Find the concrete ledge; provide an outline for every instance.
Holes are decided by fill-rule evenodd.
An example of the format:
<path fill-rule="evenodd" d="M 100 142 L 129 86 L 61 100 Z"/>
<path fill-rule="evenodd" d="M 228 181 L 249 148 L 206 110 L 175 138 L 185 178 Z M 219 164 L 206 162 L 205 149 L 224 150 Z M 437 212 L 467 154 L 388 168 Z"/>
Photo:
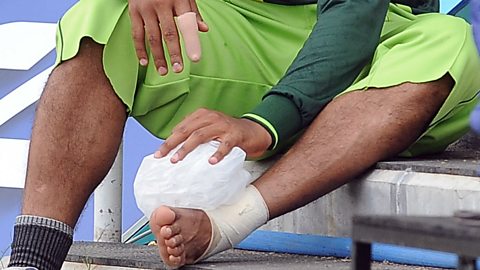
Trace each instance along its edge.
<path fill-rule="evenodd" d="M 303 234 L 312 234 L 345 237 L 349 237 L 351 233 L 351 219 L 353 215 L 424 215 L 428 216 L 441 215 L 451 215 L 457 210 L 480 210 L 480 180 L 477 176 L 480 168 L 480 144 L 477 137 L 470 134 L 448 149 L 455 150 L 438 155 L 413 159 L 402 159 L 380 162 L 371 170 L 349 184 L 295 211 L 273 220 L 260 229 Z M 258 162 L 247 162 L 247 170 L 251 171 L 254 177 L 258 177 L 275 162 L 275 158 L 271 160 Z"/>
<path fill-rule="evenodd" d="M 384 170 L 377 169 L 368 173 L 356 181 L 341 188 L 295 211 L 273 220 L 261 229 L 304 234 L 316 234 L 334 236 L 350 236 L 351 230 L 351 216 L 360 214 L 367 215 L 381 214 L 386 215 L 452 215 L 455 210 L 471 210 L 480 209 L 480 178 L 473 177 L 438 174 L 420 173 L 409 170 L 402 171 Z"/>
<path fill-rule="evenodd" d="M 81 242 L 76 242 L 71 248 L 67 259 L 68 263 L 64 263 L 63 270 L 94 269 L 104 270 L 115 269 L 168 269 L 160 261 L 157 247 L 141 246 L 133 244 Z M 182 269 L 196 269 L 201 270 L 205 269 L 234 270 L 254 269 L 263 270 L 289 270 L 294 269 L 317 270 L 346 270 L 350 269 L 350 261 L 343 259 L 333 259 L 328 257 L 299 255 L 293 254 L 266 252 L 258 252 L 234 249 L 220 253 L 198 264 L 182 267 Z M 374 264 L 374 269 L 407 270 L 421 269 L 425 270 L 429 269 L 434 270 L 434 268 L 417 267 L 391 264 L 391 263 L 382 262 Z"/>
<path fill-rule="evenodd" d="M 167 269 L 160 260 L 157 247 L 132 244 L 109 243 L 87 242 L 76 242 L 71 248 L 67 257 L 67 262 L 76 263 L 75 267 L 83 265 L 85 270 L 90 265 L 103 265 L 114 266 L 118 269 L 140 268 L 145 269 Z M 228 250 L 210 258 L 203 262 L 193 265 L 182 267 L 182 269 L 259 269 L 293 269 L 302 264 L 302 269 L 324 269 L 325 264 L 325 260 L 318 256 L 309 256 L 289 254 L 283 254 L 267 252 L 258 252 L 239 250 Z M 350 263 L 344 261 L 341 266 L 347 269 Z M 67 268 L 65 264 L 63 270 L 82 268 Z"/>

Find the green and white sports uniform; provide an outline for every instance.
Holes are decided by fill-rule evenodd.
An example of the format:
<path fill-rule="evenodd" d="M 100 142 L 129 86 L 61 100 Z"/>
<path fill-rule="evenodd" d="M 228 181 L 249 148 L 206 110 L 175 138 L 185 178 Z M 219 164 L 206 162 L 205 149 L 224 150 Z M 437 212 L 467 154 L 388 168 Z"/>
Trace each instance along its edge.
<path fill-rule="evenodd" d="M 140 66 L 134 49 L 127 0 L 80 0 L 59 22 L 57 62 L 65 61 L 76 56 L 82 37 L 88 37 L 105 46 L 103 57 L 104 69 L 115 91 L 128 108 L 130 114 L 160 139 L 168 137 L 172 128 L 188 114 L 200 107 L 218 110 L 237 117 L 243 116 L 264 125 L 270 132 L 274 141 L 273 148 L 277 147 L 305 128 L 328 101 L 345 92 L 394 86 L 406 82 L 422 83 L 436 80 L 449 73 L 456 83 L 450 95 L 423 135 L 403 155 L 415 155 L 440 151 L 468 130 L 468 115 L 475 105 L 475 96 L 480 88 L 480 66 L 469 25 L 461 19 L 432 12 L 418 13 L 437 9 L 439 2 L 431 1 L 420 7 L 389 3 L 389 1 L 320 0 L 316 3 L 282 0 L 281 4 L 247 0 L 197 0 L 198 7 L 210 30 L 200 34 L 202 45 L 202 61 L 193 64 L 184 56 L 184 71 L 179 74 L 170 73 L 163 77 L 158 74 L 152 60 L 147 68 Z"/>

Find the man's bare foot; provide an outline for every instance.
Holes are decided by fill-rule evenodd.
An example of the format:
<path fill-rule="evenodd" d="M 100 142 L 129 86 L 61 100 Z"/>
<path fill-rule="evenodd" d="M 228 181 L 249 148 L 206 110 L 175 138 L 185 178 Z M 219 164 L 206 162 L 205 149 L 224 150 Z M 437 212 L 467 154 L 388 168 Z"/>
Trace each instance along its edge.
<path fill-rule="evenodd" d="M 205 212 L 201 210 L 161 206 L 152 213 L 150 220 L 150 226 L 156 238 L 160 255 L 163 261 L 167 266 L 177 268 L 187 264 L 192 264 L 203 254 L 208 247 L 211 238 L 212 232 L 211 224 L 209 219 Z"/>

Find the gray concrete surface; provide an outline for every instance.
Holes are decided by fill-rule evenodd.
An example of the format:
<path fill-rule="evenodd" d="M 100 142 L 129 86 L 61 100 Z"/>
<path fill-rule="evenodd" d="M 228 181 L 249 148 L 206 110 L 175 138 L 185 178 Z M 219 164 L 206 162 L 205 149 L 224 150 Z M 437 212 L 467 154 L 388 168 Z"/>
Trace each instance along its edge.
<path fill-rule="evenodd" d="M 380 162 L 376 165 L 375 169 L 398 170 L 406 170 L 408 169 L 414 172 L 429 173 L 448 174 L 452 175 L 469 176 L 475 177 L 479 175 L 480 163 L 480 152 L 446 152 L 440 155 L 439 155 L 409 159 L 402 159 Z"/>
<path fill-rule="evenodd" d="M 454 151 L 464 151 L 471 152 L 473 151 L 480 152 L 480 136 L 476 135 L 471 131 L 466 134 L 459 140 L 448 147 L 447 150 Z"/>
<path fill-rule="evenodd" d="M 350 269 L 350 260 L 324 257 L 274 253 L 266 252 L 258 252 L 238 250 L 231 250 L 219 254 L 197 265 L 187 266 L 181 269 L 222 269 L 226 270 L 255 269 L 264 270 L 277 269 L 282 270 L 301 269 L 312 270 L 316 269 L 321 270 L 326 269 L 345 270 Z M 166 269 L 160 261 L 156 247 L 139 246 L 137 245 L 99 244 L 95 245 L 91 243 L 76 243 L 72 248 L 67 259 L 71 263 L 65 264 L 64 270 L 82 269 L 96 269 L 97 265 L 104 265 L 115 266 L 116 269 L 132 267 L 143 269 Z M 436 269 L 414 266 L 407 266 L 387 263 L 375 263 L 373 269 L 405 270 Z M 97 268 L 100 269 L 109 269 L 107 268 Z"/>
<path fill-rule="evenodd" d="M 381 162 L 351 183 L 295 211 L 273 220 L 261 229 L 302 234 L 314 234 L 334 236 L 349 237 L 351 232 L 351 219 L 353 215 L 426 215 L 449 216 L 458 210 L 480 210 L 480 180 L 478 176 L 480 167 L 480 141 L 479 137 L 469 133 L 458 142 L 449 147 L 449 151 L 442 154 L 411 159 L 399 159 Z M 275 159 L 259 162 L 246 162 L 246 168 L 257 178 L 274 163 Z"/>
<path fill-rule="evenodd" d="M 349 237 L 351 230 L 351 219 L 353 215 L 371 215 L 375 214 L 388 215 L 425 215 L 450 216 L 457 210 L 480 210 L 480 181 L 479 177 L 414 172 L 410 169 L 400 170 L 383 170 L 375 169 L 358 178 L 355 182 L 348 184 L 329 194 L 303 207 L 269 222 L 261 229 L 304 234 L 313 234 Z"/>

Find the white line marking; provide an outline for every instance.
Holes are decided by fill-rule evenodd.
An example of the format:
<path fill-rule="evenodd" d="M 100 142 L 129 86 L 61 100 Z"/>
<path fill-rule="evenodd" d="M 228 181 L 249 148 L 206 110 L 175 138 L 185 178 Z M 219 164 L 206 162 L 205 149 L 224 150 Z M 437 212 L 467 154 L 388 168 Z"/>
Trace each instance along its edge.
<path fill-rule="evenodd" d="M 29 140 L 9 139 L 4 139 L 0 138 L 0 188 L 20 188 L 20 189 L 24 187 L 26 172 L 29 143 Z"/>
<path fill-rule="evenodd" d="M 50 67 L 20 86 L 16 89 L 0 100 L 0 126 L 9 120 L 39 99 L 49 75 L 53 68 L 54 67 Z"/>
<path fill-rule="evenodd" d="M 14 22 L 0 25 L 0 35 L 1 39 L 0 46 L 0 69 L 28 70 L 41 60 L 45 56 L 54 49 L 56 44 L 55 40 L 56 24 L 52 23 L 24 22 Z"/>

